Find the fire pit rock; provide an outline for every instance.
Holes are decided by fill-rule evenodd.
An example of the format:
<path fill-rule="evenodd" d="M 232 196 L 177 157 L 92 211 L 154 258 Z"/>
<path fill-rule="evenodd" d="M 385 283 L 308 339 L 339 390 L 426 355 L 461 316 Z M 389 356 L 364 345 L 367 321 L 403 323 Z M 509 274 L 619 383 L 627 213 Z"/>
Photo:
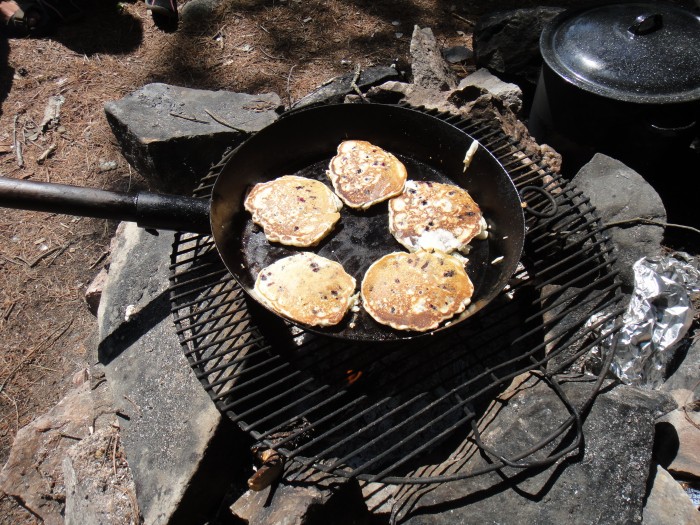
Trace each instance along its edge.
<path fill-rule="evenodd" d="M 415 25 L 410 46 L 410 52 L 412 59 L 412 69 L 413 83 L 419 87 L 441 91 L 447 91 L 455 88 L 457 84 L 456 76 L 451 70 L 443 57 L 431 28 L 421 28 Z"/>
<path fill-rule="evenodd" d="M 254 95 L 224 91 L 199 90 L 157 83 L 144 86 L 120 100 L 105 104 L 106 117 L 126 159 L 142 175 L 158 187 L 172 191 L 190 190 L 222 155 L 227 148 L 233 148 L 251 134 L 274 122 L 281 104 L 279 96 L 273 93 Z"/>
<path fill-rule="evenodd" d="M 658 421 L 656 450 L 659 460 L 668 471 L 681 478 L 700 479 L 700 433 L 698 429 L 700 418 L 697 409 L 699 395 L 698 386 L 698 371 L 700 367 L 700 339 L 696 338 L 689 347 L 680 366 L 661 387 L 662 391 L 668 392 L 676 400 L 678 408 L 666 415 Z"/>
<path fill-rule="evenodd" d="M 497 472 L 427 488 L 398 504 L 402 523 L 413 525 L 427 524 L 538 523 L 588 524 L 593 523 L 641 523 L 644 500 L 651 462 L 655 419 L 674 405 L 664 394 L 623 386 L 619 386 L 598 396 L 583 424 L 583 432 L 586 437 L 582 454 L 570 457 L 546 469 L 519 470 L 506 468 Z M 553 390 L 537 379 L 531 378 L 517 387 L 524 393 L 507 399 L 496 420 L 482 433 L 485 443 L 498 443 L 498 451 L 509 457 L 527 447 L 529 442 L 542 434 L 544 421 L 565 417 L 566 411 Z M 590 387 L 580 383 L 568 383 L 563 386 L 568 397 L 578 406 L 588 396 Z M 488 461 L 482 457 L 473 461 L 469 468 L 480 468 L 488 465 Z"/>
<path fill-rule="evenodd" d="M 561 7 L 540 7 L 493 12 L 480 18 L 474 30 L 473 43 L 476 62 L 479 67 L 487 68 L 494 72 L 511 78 L 516 77 L 523 78 L 533 85 L 537 82 L 542 61 L 539 49 L 539 38 L 544 25 L 562 11 Z"/>
<path fill-rule="evenodd" d="M 128 223 L 117 236 L 107 281 L 98 313 L 99 343 L 98 356 L 112 394 L 114 408 L 118 416 L 125 453 L 135 481 L 138 501 L 145 523 L 199 523 L 218 505 L 236 473 L 242 471 L 242 463 L 250 456 L 238 448 L 244 442 L 242 435 L 229 428 L 187 363 L 175 331 L 168 294 L 170 257 L 174 234 L 163 232 L 153 235 Z"/>
<path fill-rule="evenodd" d="M 639 174 L 619 161 L 602 154 L 596 154 L 576 175 L 573 181 L 596 208 L 604 224 L 610 225 L 609 232 L 618 249 L 618 263 L 624 287 L 628 290 L 632 290 L 634 286 L 633 264 L 640 258 L 660 255 L 664 229 L 660 224 L 640 224 L 637 219 L 649 220 L 659 223 L 666 223 L 666 211 L 660 197 L 648 182 Z"/>

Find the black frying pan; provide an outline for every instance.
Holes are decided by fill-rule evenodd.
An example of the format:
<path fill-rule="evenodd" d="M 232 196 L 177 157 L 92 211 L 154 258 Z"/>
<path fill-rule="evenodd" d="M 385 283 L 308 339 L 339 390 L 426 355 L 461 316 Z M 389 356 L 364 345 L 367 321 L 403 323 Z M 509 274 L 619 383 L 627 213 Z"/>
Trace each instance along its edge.
<path fill-rule="evenodd" d="M 339 143 L 346 139 L 367 140 L 391 152 L 405 163 L 410 179 L 452 183 L 467 189 L 479 205 L 490 228 L 488 240 L 473 240 L 467 269 L 475 287 L 471 305 L 463 315 L 440 327 L 437 331 L 459 324 L 489 303 L 504 287 L 517 266 L 524 241 L 524 220 L 519 195 L 504 168 L 487 150 L 480 146 L 467 171 L 463 171 L 463 159 L 473 139 L 462 131 L 441 120 L 411 109 L 379 104 L 342 104 L 295 111 L 262 130 L 235 150 L 215 183 L 211 204 L 182 197 L 142 193 L 133 195 L 10 179 L 0 180 L 0 206 L 136 221 L 143 226 L 209 233 L 209 225 L 222 260 L 242 288 L 251 295 L 258 271 L 276 260 L 304 249 L 269 243 L 243 207 L 244 196 L 254 184 L 290 174 L 314 178 L 330 185 L 325 170 Z M 335 230 L 312 251 L 339 262 L 360 284 L 365 271 L 371 263 L 386 253 L 405 250 L 388 231 L 387 206 L 386 201 L 363 212 L 344 207 Z M 358 313 L 350 313 L 338 326 L 311 329 L 316 332 L 351 340 L 371 342 L 408 339 L 426 334 L 396 330 L 376 322 L 361 308 Z"/>

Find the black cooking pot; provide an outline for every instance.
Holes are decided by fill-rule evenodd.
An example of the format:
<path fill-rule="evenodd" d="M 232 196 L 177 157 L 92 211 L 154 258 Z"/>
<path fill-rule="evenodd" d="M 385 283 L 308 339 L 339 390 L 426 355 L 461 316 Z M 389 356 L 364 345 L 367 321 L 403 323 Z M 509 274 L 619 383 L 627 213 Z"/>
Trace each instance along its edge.
<path fill-rule="evenodd" d="M 529 129 L 538 142 L 549 144 L 562 153 L 570 168 L 577 168 L 596 152 L 602 152 L 619 159 L 634 167 L 641 166 L 655 158 L 687 148 L 698 133 L 700 117 L 700 16 L 679 6 L 658 2 L 634 2 L 615 4 L 600 4 L 566 11 L 553 19 L 542 32 L 540 42 L 543 64 L 529 120 Z"/>

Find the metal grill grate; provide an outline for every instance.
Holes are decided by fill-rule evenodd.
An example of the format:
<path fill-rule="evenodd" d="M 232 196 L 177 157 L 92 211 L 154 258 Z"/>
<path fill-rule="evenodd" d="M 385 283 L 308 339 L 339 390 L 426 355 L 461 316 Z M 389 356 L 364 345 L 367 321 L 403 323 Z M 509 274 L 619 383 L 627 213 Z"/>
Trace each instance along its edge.
<path fill-rule="evenodd" d="M 342 476 L 389 483 L 431 483 L 474 476 L 508 465 L 521 468 L 552 463 L 581 445 L 581 416 L 558 385 L 558 375 L 589 352 L 596 343 L 592 330 L 623 313 L 622 296 L 614 263 L 613 248 L 587 198 L 571 184 L 527 156 L 524 147 L 492 123 L 428 111 L 475 137 L 501 161 L 528 204 L 526 246 L 521 264 L 506 290 L 479 315 L 444 335 L 411 343 L 374 345 L 346 343 L 308 333 L 278 319 L 249 300 L 222 264 L 210 236 L 177 234 L 172 255 L 171 299 L 177 332 L 191 367 L 220 410 L 261 443 L 276 449 L 295 464 Z M 488 404 L 516 377 L 522 374 L 536 374 L 554 389 L 571 416 L 563 423 L 552 423 L 551 433 L 525 453 L 505 457 L 481 443 L 477 422 Z M 428 451 L 434 457 L 439 444 L 456 437 L 469 437 L 492 461 L 488 468 L 426 475 L 419 467 Z M 205 198 L 231 154 L 227 154 L 204 179 L 194 195 Z M 606 312 L 594 327 L 585 326 L 585 320 L 595 313 Z M 590 403 L 600 387 L 604 371 L 592 391 Z"/>

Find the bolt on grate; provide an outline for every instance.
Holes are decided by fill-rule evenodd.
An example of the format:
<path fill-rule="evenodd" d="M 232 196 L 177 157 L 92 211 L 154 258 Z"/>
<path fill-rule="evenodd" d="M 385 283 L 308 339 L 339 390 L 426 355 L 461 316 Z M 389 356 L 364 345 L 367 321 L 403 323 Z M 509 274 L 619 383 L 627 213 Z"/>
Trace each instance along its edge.
<path fill-rule="evenodd" d="M 587 355 L 600 340 L 618 331 L 617 327 L 595 339 L 594 330 L 622 314 L 624 309 L 612 245 L 588 199 L 568 181 L 531 159 L 523 146 L 491 122 L 420 109 L 445 120 L 475 138 L 502 162 L 528 206 L 526 244 L 521 264 L 504 292 L 468 323 L 444 334 L 415 342 L 376 345 L 349 343 L 312 334 L 279 319 L 249 300 L 222 263 L 210 235 L 177 234 L 172 253 L 170 297 L 177 332 L 190 366 L 221 412 L 264 446 L 274 448 L 286 457 L 289 464 L 371 482 L 426 484 L 475 476 L 507 466 L 523 468 L 550 464 L 577 449 L 582 443 L 582 408 L 575 408 L 559 386 L 558 375 Z M 529 374 L 543 378 L 556 393 L 570 415 L 566 421 L 559 422 L 529 450 L 506 457 L 482 442 L 477 423 L 486 406 L 517 376 Z M 426 473 L 419 468 L 423 457 L 456 435 L 468 436 L 492 461 L 487 467 L 470 470 Z M 230 152 L 204 178 L 194 195 L 206 199 L 219 173 L 230 157 Z M 591 403 L 602 383 L 607 367 L 603 365 L 586 405 Z M 592 327 L 584 324 L 594 313 L 606 313 Z M 569 317 L 577 320 L 560 327 Z"/>

